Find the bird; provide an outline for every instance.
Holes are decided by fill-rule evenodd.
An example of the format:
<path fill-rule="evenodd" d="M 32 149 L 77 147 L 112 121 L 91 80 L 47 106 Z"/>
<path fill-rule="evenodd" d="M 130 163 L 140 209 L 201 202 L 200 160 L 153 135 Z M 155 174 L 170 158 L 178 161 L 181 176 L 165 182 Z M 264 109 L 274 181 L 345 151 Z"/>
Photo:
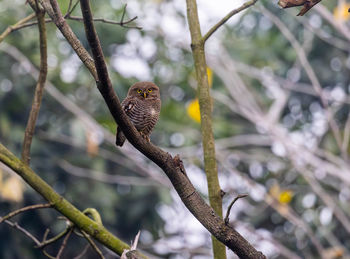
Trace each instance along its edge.
<path fill-rule="evenodd" d="M 151 82 L 137 82 L 130 87 L 127 94 L 126 98 L 122 101 L 121 106 L 124 111 L 141 135 L 143 137 L 150 143 L 150 135 L 159 118 L 160 111 L 161 107 L 161 103 L 159 87 Z M 123 146 L 126 138 L 122 131 L 118 125 L 116 136 L 116 146 Z"/>

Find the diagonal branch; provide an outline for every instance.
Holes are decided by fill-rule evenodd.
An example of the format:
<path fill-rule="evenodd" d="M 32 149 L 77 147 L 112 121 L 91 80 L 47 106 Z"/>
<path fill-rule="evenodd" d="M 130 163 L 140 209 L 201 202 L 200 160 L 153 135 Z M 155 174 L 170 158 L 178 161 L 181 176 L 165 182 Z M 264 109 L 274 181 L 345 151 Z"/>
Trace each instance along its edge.
<path fill-rule="evenodd" d="M 63 255 L 63 250 L 64 250 L 67 244 L 67 242 L 73 231 L 73 228 L 71 228 L 64 239 L 60 248 L 56 256 L 56 259 L 62 258 L 61 257 L 62 253 Z"/>
<path fill-rule="evenodd" d="M 0 223 L 13 217 L 23 212 L 36 209 L 47 208 L 51 208 L 52 206 L 51 202 L 46 204 L 40 204 L 27 206 L 19 209 L 10 213 L 3 217 L 0 217 Z"/>
<path fill-rule="evenodd" d="M 211 207 L 207 205 L 200 195 L 195 189 L 189 180 L 183 167 L 181 160 L 177 157 L 173 158 L 170 154 L 164 151 L 143 139 L 125 114 L 115 93 L 112 87 L 111 82 L 108 76 L 107 68 L 103 56 L 102 49 L 93 24 L 91 11 L 88 0 L 80 0 L 84 21 L 87 38 L 93 54 L 98 77 L 97 84 L 98 88 L 102 95 L 113 117 L 120 127 L 131 144 L 160 167 L 166 173 L 183 202 L 193 215 L 220 241 L 233 250 L 236 254 L 242 258 L 250 258 L 254 259 L 265 258 L 263 254 L 257 251 L 236 231 L 231 226 L 226 226 L 224 222 L 214 211 Z"/>
<path fill-rule="evenodd" d="M 30 149 L 37 119 L 40 109 L 44 88 L 47 75 L 47 39 L 46 32 L 45 15 L 45 11 L 36 8 L 36 13 L 38 24 L 39 31 L 40 53 L 40 69 L 39 74 L 38 81 L 36 85 L 34 97 L 26 128 L 25 131 L 22 150 L 22 159 L 24 163 L 29 164 L 30 160 Z"/>
<path fill-rule="evenodd" d="M 6 36 L 8 36 L 10 33 L 19 29 L 22 28 L 23 24 L 24 24 L 36 16 L 36 15 L 37 14 L 33 13 L 31 14 L 17 22 L 17 23 L 13 25 L 8 27 L 0 36 L 0 42 L 2 42 Z"/>
<path fill-rule="evenodd" d="M 50 202 L 55 209 L 70 220 L 75 226 L 84 231 L 109 248 L 118 254 L 121 255 L 124 249 L 129 249 L 129 246 L 116 237 L 100 224 L 99 224 L 85 215 L 64 198 L 58 194 L 28 166 L 22 162 L 1 144 L 0 145 L 0 161 L 9 167 L 19 175 L 35 190 L 49 202 Z M 39 241 L 36 245 L 40 245 Z"/>
<path fill-rule="evenodd" d="M 220 27 L 228 21 L 231 17 L 240 12 L 246 9 L 255 4 L 258 0 L 252 0 L 245 3 L 241 6 L 239 8 L 235 9 L 230 12 L 216 24 L 204 35 L 202 39 L 204 43 L 219 27 Z"/>
<path fill-rule="evenodd" d="M 28 231 L 22 227 L 16 222 L 12 222 L 8 220 L 3 221 L 12 227 L 19 230 L 20 231 L 28 237 L 33 240 L 36 245 L 39 245 L 40 243 L 40 241 Z"/>

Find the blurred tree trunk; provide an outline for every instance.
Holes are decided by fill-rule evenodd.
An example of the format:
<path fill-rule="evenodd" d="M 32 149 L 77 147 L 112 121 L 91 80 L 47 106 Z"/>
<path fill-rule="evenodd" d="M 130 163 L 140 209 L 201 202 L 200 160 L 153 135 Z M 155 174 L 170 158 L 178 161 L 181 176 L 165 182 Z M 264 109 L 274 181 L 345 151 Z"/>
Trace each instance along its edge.
<path fill-rule="evenodd" d="M 207 74 L 207 68 L 204 47 L 204 41 L 200 29 L 200 25 L 198 16 L 196 0 L 187 0 L 187 13 L 189 26 L 191 34 L 191 45 L 194 61 L 197 79 L 197 84 L 199 103 L 200 107 L 202 140 L 204 157 L 204 164 L 208 185 L 209 201 L 211 206 L 218 215 L 222 218 L 222 201 L 221 190 L 218 179 L 218 175 L 215 151 L 215 142 L 212 127 L 212 99 L 210 95 L 210 91 Z M 226 247 L 213 236 L 212 239 L 214 258 L 222 259 L 226 258 Z"/>

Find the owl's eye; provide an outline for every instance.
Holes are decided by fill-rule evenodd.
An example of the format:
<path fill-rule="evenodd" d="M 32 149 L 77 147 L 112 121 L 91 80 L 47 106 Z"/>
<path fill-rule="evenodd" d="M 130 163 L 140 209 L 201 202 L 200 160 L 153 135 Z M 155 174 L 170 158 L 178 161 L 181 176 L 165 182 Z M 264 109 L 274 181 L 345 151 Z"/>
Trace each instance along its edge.
<path fill-rule="evenodd" d="M 152 92 L 152 89 L 148 89 L 148 92 Z"/>
<path fill-rule="evenodd" d="M 141 89 L 137 89 L 137 93 L 141 93 L 143 91 Z"/>

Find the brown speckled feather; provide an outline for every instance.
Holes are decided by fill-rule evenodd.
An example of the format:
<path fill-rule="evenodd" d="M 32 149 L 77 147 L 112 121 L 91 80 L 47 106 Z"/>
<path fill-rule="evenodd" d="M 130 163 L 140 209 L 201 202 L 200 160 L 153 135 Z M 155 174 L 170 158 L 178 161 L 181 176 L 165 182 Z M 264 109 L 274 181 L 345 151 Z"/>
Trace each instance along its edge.
<path fill-rule="evenodd" d="M 149 137 L 154 127 L 158 120 L 161 106 L 161 102 L 159 94 L 159 90 L 157 86 L 150 82 L 140 82 L 135 84 L 129 89 L 128 96 L 123 100 L 122 105 L 125 112 L 129 117 L 132 122 L 136 128 L 145 138 L 149 140 Z M 119 127 L 117 129 L 116 144 L 121 147 L 125 141 L 125 137 Z M 147 98 L 143 96 L 144 91 L 147 95 Z M 152 92 L 148 92 L 150 88 Z"/>

